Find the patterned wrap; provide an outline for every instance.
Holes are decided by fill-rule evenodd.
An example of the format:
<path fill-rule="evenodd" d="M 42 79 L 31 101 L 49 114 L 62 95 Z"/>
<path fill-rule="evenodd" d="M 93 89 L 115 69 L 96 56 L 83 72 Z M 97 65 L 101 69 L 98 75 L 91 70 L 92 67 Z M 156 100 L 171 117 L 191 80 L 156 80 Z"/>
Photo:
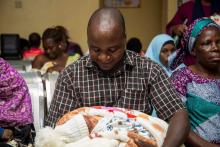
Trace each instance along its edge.
<path fill-rule="evenodd" d="M 211 26 L 215 27 L 220 28 L 220 26 L 215 23 L 212 19 L 204 17 L 196 20 L 192 23 L 184 33 L 181 42 L 182 47 L 172 54 L 169 58 L 169 65 L 172 70 L 179 66 L 182 62 L 183 64 L 184 59 L 187 55 L 191 54 L 191 52 L 194 46 L 194 44 L 197 38 L 201 33 L 203 31 L 209 27 Z"/>
<path fill-rule="evenodd" d="M 182 96 L 183 101 L 186 103 L 186 106 L 189 113 L 189 117 L 191 125 L 192 128 L 194 132 L 209 142 L 220 143 L 220 87 L 220 79 L 216 79 L 206 78 L 192 72 L 189 68 L 185 67 L 176 71 L 171 77 L 171 80 L 173 84 L 177 90 Z"/>
<path fill-rule="evenodd" d="M 119 134 L 126 131 L 134 131 L 134 130 L 138 132 L 138 134 L 150 140 L 151 143 L 156 142 L 156 143 L 158 147 L 162 146 L 167 131 L 168 125 L 166 122 L 158 118 L 152 117 L 148 115 L 138 111 L 134 110 L 130 110 L 122 108 L 114 107 L 95 106 L 93 107 L 83 107 L 67 113 L 57 122 L 57 125 L 61 125 L 68 121 L 69 120 L 74 116 L 80 113 L 84 115 L 88 115 L 96 117 L 99 120 L 95 127 L 90 135 L 90 138 L 98 137 L 100 136 L 108 138 L 111 136 L 114 138 L 114 136 L 110 135 L 108 132 L 115 131 L 119 132 Z M 127 142 L 128 141 L 123 135 L 120 137 L 116 137 L 119 140 Z"/>
<path fill-rule="evenodd" d="M 1 58 L 0 59 L 0 127 L 7 127 L 24 126 L 24 125 L 33 123 L 31 100 L 27 85 L 23 78 L 22 77 L 11 65 Z"/>

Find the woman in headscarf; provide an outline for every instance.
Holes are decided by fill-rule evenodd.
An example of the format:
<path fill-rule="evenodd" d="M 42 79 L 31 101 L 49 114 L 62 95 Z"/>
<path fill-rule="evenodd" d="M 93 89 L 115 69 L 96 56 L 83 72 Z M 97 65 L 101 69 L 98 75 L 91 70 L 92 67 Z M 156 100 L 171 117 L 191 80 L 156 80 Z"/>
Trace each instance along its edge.
<path fill-rule="evenodd" d="M 147 51 L 145 55 L 145 57 L 147 57 L 159 64 L 166 72 L 168 76 L 172 76 L 171 75 L 173 71 L 168 67 L 168 57 L 175 51 L 175 47 L 173 38 L 170 36 L 166 34 L 160 34 L 156 36 L 155 36 L 148 47 Z"/>
<path fill-rule="evenodd" d="M 1 58 L 0 59 L 0 132 L 1 134 L 0 143 L 7 141 L 11 139 L 19 140 L 18 142 L 21 144 L 26 144 L 26 145 L 31 142 L 30 137 L 31 129 L 33 129 L 33 120 L 32 111 L 31 100 L 27 85 L 22 77 L 11 65 Z"/>
<path fill-rule="evenodd" d="M 182 99 L 185 103 L 188 110 L 191 126 L 191 130 L 187 140 L 186 144 L 190 146 L 208 146 L 206 147 L 219 146 L 220 144 L 220 125 L 219 127 L 220 119 L 220 54 L 220 27 L 214 21 L 209 18 L 203 18 L 195 21 L 190 25 L 188 29 L 183 35 L 182 43 L 183 47 L 176 52 L 176 56 L 173 56 L 171 67 L 174 68 L 180 64 L 187 55 L 192 55 L 196 58 L 196 63 L 187 67 L 182 68 L 175 71 L 171 77 L 171 81 L 176 89 L 182 97 Z"/>

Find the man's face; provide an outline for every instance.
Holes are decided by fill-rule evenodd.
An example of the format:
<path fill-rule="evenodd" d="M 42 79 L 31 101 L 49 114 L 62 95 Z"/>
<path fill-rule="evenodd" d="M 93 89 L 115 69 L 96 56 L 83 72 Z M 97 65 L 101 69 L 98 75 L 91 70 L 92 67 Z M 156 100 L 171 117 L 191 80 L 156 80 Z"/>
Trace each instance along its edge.
<path fill-rule="evenodd" d="M 117 26 L 102 29 L 101 27 L 93 26 L 91 26 L 88 32 L 88 44 L 91 58 L 99 67 L 101 69 L 104 71 L 111 71 L 111 72 L 118 68 L 123 57 L 125 52 L 125 48 L 126 38 L 124 33 L 122 33 L 121 27 Z"/>

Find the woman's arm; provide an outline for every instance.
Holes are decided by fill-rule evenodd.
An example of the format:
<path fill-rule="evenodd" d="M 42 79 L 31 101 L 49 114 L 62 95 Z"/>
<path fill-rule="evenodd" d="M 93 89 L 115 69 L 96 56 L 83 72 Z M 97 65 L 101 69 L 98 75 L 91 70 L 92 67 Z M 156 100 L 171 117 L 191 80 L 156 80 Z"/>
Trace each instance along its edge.
<path fill-rule="evenodd" d="M 191 130 L 190 131 L 190 132 L 186 141 L 185 144 L 187 147 L 216 147 L 220 146 L 213 143 L 207 142 L 207 141 L 203 139 L 194 132 Z"/>

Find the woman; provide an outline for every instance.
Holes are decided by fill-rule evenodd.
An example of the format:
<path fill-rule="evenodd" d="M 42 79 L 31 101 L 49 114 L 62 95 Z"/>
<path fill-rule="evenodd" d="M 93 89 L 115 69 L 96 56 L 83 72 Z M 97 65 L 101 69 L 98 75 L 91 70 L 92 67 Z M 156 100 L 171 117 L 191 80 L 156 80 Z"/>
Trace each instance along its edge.
<path fill-rule="evenodd" d="M 33 129 L 33 120 L 32 111 L 31 100 L 27 85 L 21 75 L 8 63 L 1 58 L 0 59 L 0 132 L 1 134 L 0 143 L 5 142 L 12 140 L 17 140 L 20 145 L 23 144 L 27 144 L 32 143 L 31 133 L 31 129 Z"/>
<path fill-rule="evenodd" d="M 55 71 L 59 72 L 63 70 L 67 64 L 69 64 L 72 62 L 77 60 L 80 56 L 80 54 L 71 52 L 68 45 L 68 36 L 67 32 L 65 28 L 61 26 L 57 26 L 53 28 L 49 28 L 44 31 L 42 38 L 43 45 L 45 52 L 46 53 L 36 56 L 36 57 L 32 63 L 32 68 L 39 69 L 40 69 L 44 72 L 51 72 Z M 71 55 L 68 54 L 70 51 Z"/>
<path fill-rule="evenodd" d="M 186 104 L 187 109 L 188 109 L 191 126 L 191 130 L 187 140 L 186 144 L 190 146 L 199 146 L 216 147 L 220 145 L 220 129 L 219 125 L 220 121 L 220 59 L 220 28 L 215 22 L 208 18 L 203 18 L 197 20 L 190 25 L 188 29 L 184 34 L 182 42 L 183 48 L 178 51 L 173 63 L 171 66 L 175 68 L 178 64 L 182 62 L 184 57 L 188 54 L 193 55 L 196 59 L 196 63 L 187 67 L 182 68 L 173 73 L 171 80 L 176 89 L 182 96 L 183 100 Z"/>
<path fill-rule="evenodd" d="M 166 34 L 161 34 L 156 36 L 155 36 L 151 42 L 149 46 L 145 55 L 145 56 L 150 58 L 152 60 L 159 64 L 166 72 L 169 77 L 172 73 L 172 71 L 168 66 L 168 57 L 175 51 L 175 47 L 173 38 Z"/>

